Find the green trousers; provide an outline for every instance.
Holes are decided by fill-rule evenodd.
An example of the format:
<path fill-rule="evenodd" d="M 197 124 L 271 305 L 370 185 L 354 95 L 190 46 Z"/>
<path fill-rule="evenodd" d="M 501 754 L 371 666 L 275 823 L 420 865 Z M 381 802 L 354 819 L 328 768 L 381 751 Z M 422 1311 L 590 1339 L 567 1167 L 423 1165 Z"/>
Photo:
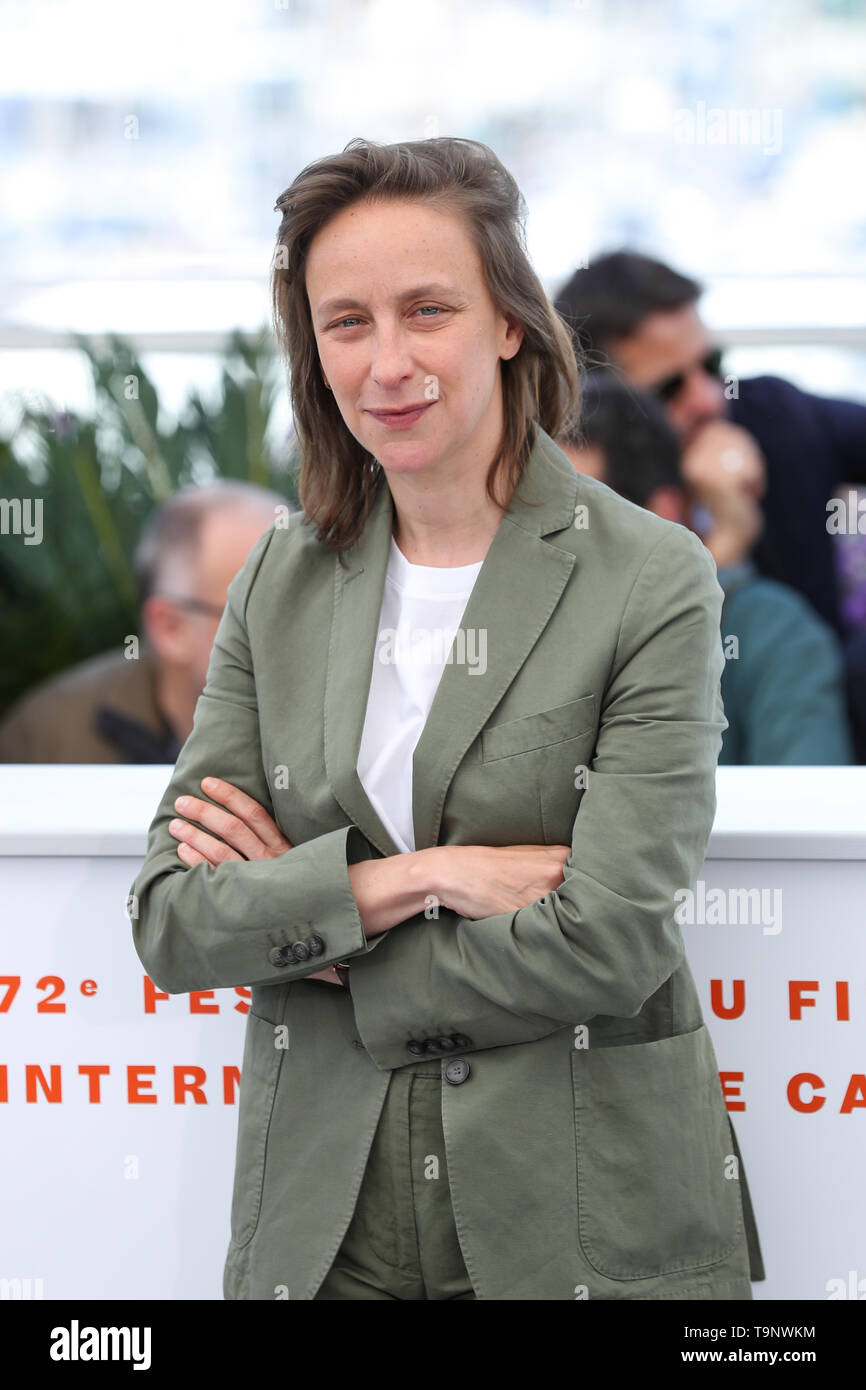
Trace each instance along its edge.
<path fill-rule="evenodd" d="M 394 1070 L 370 1152 L 353 1217 L 335 1260 L 314 1298 L 327 1300 L 370 1299 L 435 1300 L 476 1298 L 460 1250 L 451 1201 L 441 1114 L 442 1075 L 440 1068 L 424 1062 Z"/>

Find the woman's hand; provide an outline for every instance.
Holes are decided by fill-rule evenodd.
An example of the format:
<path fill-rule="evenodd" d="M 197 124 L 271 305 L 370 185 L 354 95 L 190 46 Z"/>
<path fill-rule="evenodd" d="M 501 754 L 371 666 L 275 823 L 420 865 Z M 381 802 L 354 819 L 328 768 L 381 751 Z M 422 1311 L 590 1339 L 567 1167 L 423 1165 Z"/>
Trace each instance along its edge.
<path fill-rule="evenodd" d="M 231 784 L 209 777 L 202 780 L 202 789 L 225 810 L 205 800 L 190 796 L 180 796 L 175 802 L 175 808 L 182 816 L 209 827 L 229 843 L 225 843 L 182 819 L 172 820 L 168 827 L 170 833 L 179 840 L 178 855 L 189 867 L 205 861 L 215 866 L 222 862 L 244 859 L 253 860 L 276 858 L 293 848 L 266 810 L 251 797 Z"/>
<path fill-rule="evenodd" d="M 202 780 L 202 790 L 221 806 L 214 806 L 211 801 L 184 795 L 175 801 L 175 808 L 182 816 L 170 822 L 168 830 L 178 841 L 178 856 L 190 867 L 206 861 L 214 866 L 223 862 L 241 860 L 259 860 L 279 857 L 293 848 L 267 811 L 251 797 L 235 786 L 219 779 L 209 777 Z M 342 982 L 332 967 L 303 978 L 322 979 L 341 986 Z M 186 821 L 183 816 L 207 826 L 223 839 L 218 839 Z"/>
<path fill-rule="evenodd" d="M 570 846 L 522 845 L 491 847 L 469 845 L 437 847 L 436 884 L 432 890 L 443 906 L 473 920 L 520 909 L 559 887 L 563 881 L 563 866 L 571 850 Z"/>

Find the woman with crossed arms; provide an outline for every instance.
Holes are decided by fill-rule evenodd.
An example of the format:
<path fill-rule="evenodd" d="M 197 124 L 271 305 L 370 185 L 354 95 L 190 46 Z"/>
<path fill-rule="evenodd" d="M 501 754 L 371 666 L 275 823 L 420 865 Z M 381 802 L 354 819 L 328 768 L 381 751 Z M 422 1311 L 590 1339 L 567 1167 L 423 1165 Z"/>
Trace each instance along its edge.
<path fill-rule="evenodd" d="M 288 365 L 299 451 L 301 512 L 274 520 L 231 585 L 192 730 L 150 828 L 146 858 L 131 891 L 135 948 L 156 985 L 171 992 L 249 985 L 231 1227 L 223 1284 L 226 1299 L 749 1299 L 761 1257 L 713 1051 L 674 917 L 677 889 L 694 886 L 711 831 L 722 729 L 720 593 L 711 559 L 697 538 L 576 473 L 554 441 L 578 407 L 578 372 L 570 336 L 552 308 L 525 252 L 522 195 L 486 145 L 448 137 L 387 146 L 359 140 L 305 168 L 283 194 L 273 273 L 274 325 Z"/>

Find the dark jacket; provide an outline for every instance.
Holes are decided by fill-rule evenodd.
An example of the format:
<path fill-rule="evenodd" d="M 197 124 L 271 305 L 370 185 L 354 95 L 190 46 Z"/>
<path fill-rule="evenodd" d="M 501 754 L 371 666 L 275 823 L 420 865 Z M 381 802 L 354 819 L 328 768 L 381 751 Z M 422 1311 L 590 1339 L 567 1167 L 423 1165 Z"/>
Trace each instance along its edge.
<path fill-rule="evenodd" d="M 823 619 L 844 637 L 846 631 L 835 568 L 832 537 L 827 530 L 827 503 L 845 483 L 866 483 L 866 405 L 812 395 L 781 379 L 767 376 L 739 381 L 739 397 L 729 403 L 729 419 L 746 429 L 758 442 L 767 464 L 767 489 L 762 503 L 765 520 L 765 531 L 753 554 L 760 573 L 800 590 Z"/>

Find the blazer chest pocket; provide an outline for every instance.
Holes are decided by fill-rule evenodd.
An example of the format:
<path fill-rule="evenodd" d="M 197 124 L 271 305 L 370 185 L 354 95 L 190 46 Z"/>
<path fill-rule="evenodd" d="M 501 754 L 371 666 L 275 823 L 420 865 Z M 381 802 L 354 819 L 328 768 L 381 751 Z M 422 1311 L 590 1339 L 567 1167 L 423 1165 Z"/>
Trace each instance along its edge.
<path fill-rule="evenodd" d="M 596 696 L 588 695 L 546 710 L 486 728 L 481 736 L 481 761 L 486 773 L 497 782 L 502 804 L 508 801 L 527 803 L 527 797 L 532 799 L 544 842 L 550 844 L 571 844 L 575 819 L 587 780 L 579 774 L 591 759 L 596 737 Z"/>
<path fill-rule="evenodd" d="M 589 695 L 556 707 L 484 729 L 482 735 L 482 760 L 488 762 L 537 750 L 592 733 L 595 728 L 595 696 Z"/>

